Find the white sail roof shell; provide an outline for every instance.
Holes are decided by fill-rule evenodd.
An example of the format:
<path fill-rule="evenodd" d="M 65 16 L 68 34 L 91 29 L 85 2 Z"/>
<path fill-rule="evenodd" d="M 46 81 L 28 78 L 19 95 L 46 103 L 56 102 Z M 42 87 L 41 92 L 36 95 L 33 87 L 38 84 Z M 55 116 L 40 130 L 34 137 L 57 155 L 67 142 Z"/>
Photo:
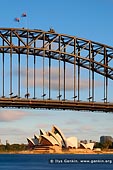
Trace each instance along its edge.
<path fill-rule="evenodd" d="M 62 141 L 61 137 L 57 134 L 54 133 L 50 131 L 49 130 L 48 135 L 51 136 L 58 142 L 59 146 L 62 146 Z"/>
<path fill-rule="evenodd" d="M 82 145 L 85 149 L 89 149 L 93 150 L 94 144 L 95 143 L 91 143 L 83 144 L 85 143 L 80 143 L 80 145 Z"/>
<path fill-rule="evenodd" d="M 46 135 L 46 132 L 42 129 L 40 129 L 40 135 Z"/>
<path fill-rule="evenodd" d="M 73 147 L 78 148 L 78 141 L 76 137 L 70 137 L 68 138 L 67 139 L 67 147 Z"/>
<path fill-rule="evenodd" d="M 43 138 L 48 141 L 53 145 L 59 145 L 59 144 L 52 136 L 42 135 L 40 137 L 40 145 Z"/>
<path fill-rule="evenodd" d="M 34 138 L 27 138 L 28 142 L 29 141 L 34 145 L 38 145 L 38 140 Z"/>
<path fill-rule="evenodd" d="M 66 139 L 64 135 L 60 129 L 56 126 L 53 125 L 52 130 L 52 132 L 56 134 L 60 139 L 61 137 L 62 145 L 62 146 L 67 147 Z"/>
<path fill-rule="evenodd" d="M 34 133 L 34 138 L 38 140 L 39 140 L 39 136 L 35 134 Z"/>

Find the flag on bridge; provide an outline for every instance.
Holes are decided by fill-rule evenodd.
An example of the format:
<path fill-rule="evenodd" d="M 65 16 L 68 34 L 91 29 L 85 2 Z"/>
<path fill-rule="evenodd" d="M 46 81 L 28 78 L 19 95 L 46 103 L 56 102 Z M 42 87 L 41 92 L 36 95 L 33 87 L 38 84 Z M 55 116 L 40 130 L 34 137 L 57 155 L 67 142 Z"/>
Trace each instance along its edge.
<path fill-rule="evenodd" d="M 28 14 L 24 13 L 23 12 L 22 17 L 26 17 L 27 15 Z"/>
<path fill-rule="evenodd" d="M 20 22 L 20 18 L 15 18 L 16 23 L 17 22 Z"/>

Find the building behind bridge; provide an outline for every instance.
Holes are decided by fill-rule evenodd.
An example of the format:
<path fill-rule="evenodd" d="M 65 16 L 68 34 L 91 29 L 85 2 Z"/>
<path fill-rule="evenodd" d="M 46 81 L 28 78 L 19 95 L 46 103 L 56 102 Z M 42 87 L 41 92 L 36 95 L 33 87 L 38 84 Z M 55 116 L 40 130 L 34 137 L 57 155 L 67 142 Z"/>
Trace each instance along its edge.
<path fill-rule="evenodd" d="M 100 143 L 103 144 L 107 142 L 108 141 L 109 141 L 113 142 L 113 137 L 109 136 L 101 136 L 100 139 Z"/>

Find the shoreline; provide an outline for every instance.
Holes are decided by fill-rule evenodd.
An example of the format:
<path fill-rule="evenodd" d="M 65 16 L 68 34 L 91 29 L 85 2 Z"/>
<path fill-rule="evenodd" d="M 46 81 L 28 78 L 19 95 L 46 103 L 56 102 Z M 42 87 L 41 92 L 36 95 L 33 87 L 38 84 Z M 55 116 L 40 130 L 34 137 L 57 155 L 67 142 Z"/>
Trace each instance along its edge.
<path fill-rule="evenodd" d="M 113 151 L 108 151 L 110 150 L 106 151 L 102 150 L 104 151 L 97 151 L 91 150 L 85 149 L 87 150 L 75 150 L 71 151 L 73 150 L 69 151 L 64 151 L 56 152 L 52 151 L 54 152 L 49 152 L 43 151 L 43 152 L 35 150 L 31 150 L 17 151 L 4 151 L 2 152 L 1 150 L 0 154 L 68 154 L 66 155 L 71 154 L 76 154 L 74 155 L 79 154 L 113 154 Z"/>

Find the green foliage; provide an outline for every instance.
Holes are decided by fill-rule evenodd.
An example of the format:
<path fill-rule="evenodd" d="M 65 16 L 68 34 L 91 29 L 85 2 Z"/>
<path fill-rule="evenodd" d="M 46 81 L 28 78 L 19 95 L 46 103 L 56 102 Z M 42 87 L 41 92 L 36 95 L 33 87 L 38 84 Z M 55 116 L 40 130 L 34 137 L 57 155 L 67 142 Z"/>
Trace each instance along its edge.
<path fill-rule="evenodd" d="M 104 141 L 102 148 L 105 149 L 109 149 L 112 145 L 112 141 L 108 140 L 105 142 Z"/>
<path fill-rule="evenodd" d="M 6 149 L 6 145 L 0 145 L 0 152 L 4 152 Z"/>
<path fill-rule="evenodd" d="M 94 146 L 94 148 L 102 148 L 102 144 L 98 142 L 96 142 Z"/>
<path fill-rule="evenodd" d="M 13 144 L 9 145 L 11 144 L 7 144 L 5 145 L 0 145 L 0 152 L 14 151 L 22 151 L 27 150 L 27 146 L 24 144 Z"/>
<path fill-rule="evenodd" d="M 94 148 L 108 149 L 113 149 L 113 142 L 109 140 L 105 141 L 107 142 L 102 143 L 96 142 Z"/>

